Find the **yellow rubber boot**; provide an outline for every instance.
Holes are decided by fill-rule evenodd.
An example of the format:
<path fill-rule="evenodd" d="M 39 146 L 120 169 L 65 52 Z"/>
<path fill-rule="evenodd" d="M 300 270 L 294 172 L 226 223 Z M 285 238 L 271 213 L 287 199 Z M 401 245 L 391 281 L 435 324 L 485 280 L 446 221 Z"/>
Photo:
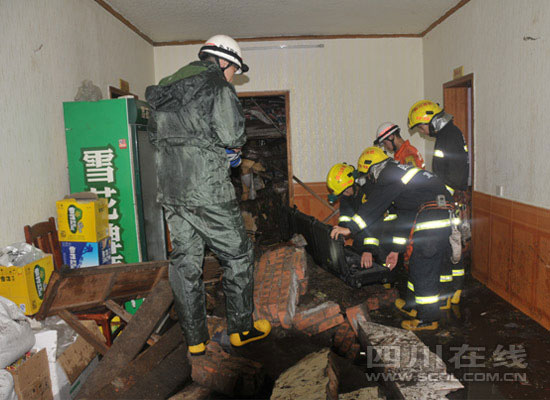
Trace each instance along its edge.
<path fill-rule="evenodd" d="M 260 340 L 268 336 L 271 330 L 271 325 L 269 321 L 265 320 L 258 320 L 254 322 L 253 330 L 230 334 L 230 342 L 232 346 L 239 347 L 247 344 L 254 341 Z"/>
<path fill-rule="evenodd" d="M 451 298 L 450 302 L 455 305 L 457 305 L 461 302 L 460 301 L 462 290 L 456 290 Z"/>
<path fill-rule="evenodd" d="M 403 299 L 400 298 L 396 299 L 394 304 L 400 311 L 413 318 L 417 317 L 417 310 L 413 309 L 408 310 L 408 309 L 403 308 L 406 306 L 406 301 Z"/>
<path fill-rule="evenodd" d="M 194 356 L 204 355 L 206 351 L 206 346 L 209 342 L 209 339 L 208 341 L 201 343 L 200 343 L 196 345 L 188 346 L 188 350 L 191 355 Z"/>
<path fill-rule="evenodd" d="M 441 301 L 440 310 L 449 310 L 451 307 L 451 297 L 449 297 L 444 300 Z"/>
<path fill-rule="evenodd" d="M 438 329 L 438 321 L 428 322 L 423 322 L 423 321 L 416 319 L 412 319 L 414 320 L 408 320 L 402 321 L 401 326 L 404 329 L 412 331 L 434 330 Z"/>

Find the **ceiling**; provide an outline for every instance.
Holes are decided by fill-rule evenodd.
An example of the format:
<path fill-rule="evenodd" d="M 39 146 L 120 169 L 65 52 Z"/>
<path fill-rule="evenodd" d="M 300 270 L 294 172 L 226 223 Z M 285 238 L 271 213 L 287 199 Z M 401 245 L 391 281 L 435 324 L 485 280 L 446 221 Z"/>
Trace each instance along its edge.
<path fill-rule="evenodd" d="M 218 33 L 227 34 L 236 38 L 255 38 L 309 36 L 395 35 L 422 36 L 436 21 L 449 15 L 470 0 L 155 0 L 94 0 L 143 36 L 147 40 L 155 44 L 167 44 L 164 42 L 201 42 Z"/>

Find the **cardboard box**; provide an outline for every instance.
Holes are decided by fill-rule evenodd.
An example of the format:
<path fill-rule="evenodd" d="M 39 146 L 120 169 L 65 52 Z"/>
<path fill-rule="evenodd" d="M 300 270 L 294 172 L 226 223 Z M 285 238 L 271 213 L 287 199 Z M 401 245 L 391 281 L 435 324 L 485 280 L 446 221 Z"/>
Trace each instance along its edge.
<path fill-rule="evenodd" d="M 48 400 L 53 399 L 48 360 L 46 350 L 44 349 L 35 354 L 16 369 L 11 371 L 14 381 L 14 388 L 19 400 Z"/>
<path fill-rule="evenodd" d="M 26 315 L 32 315 L 36 313 L 40 307 L 45 293 L 46 287 L 54 268 L 52 255 L 48 254 L 46 257 L 23 266 L 14 266 L 12 267 L 0 266 L 0 296 L 5 297 L 15 302 Z"/>
<path fill-rule="evenodd" d="M 57 202 L 58 226 L 59 241 L 80 242 L 97 242 L 109 236 L 108 201 L 106 198 L 98 198 L 96 193 L 86 192 L 72 194 Z"/>
<path fill-rule="evenodd" d="M 62 254 L 64 264 L 68 265 L 71 269 L 75 269 L 96 266 L 100 265 L 111 264 L 111 241 L 109 236 L 98 242 L 60 242 Z"/>
<path fill-rule="evenodd" d="M 69 346 L 57 360 L 65 372 L 70 383 L 74 384 L 79 377 L 98 354 L 97 350 L 82 337 L 83 336 L 78 335 L 74 343 Z M 82 320 L 81 322 L 98 340 L 105 342 L 105 338 L 97 325 L 94 321 L 86 320 Z"/>

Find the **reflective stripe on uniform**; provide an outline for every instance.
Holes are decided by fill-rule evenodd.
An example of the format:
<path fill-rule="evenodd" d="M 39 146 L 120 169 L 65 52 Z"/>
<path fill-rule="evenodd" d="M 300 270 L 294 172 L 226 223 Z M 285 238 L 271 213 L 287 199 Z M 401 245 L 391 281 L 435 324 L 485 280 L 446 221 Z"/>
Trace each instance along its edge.
<path fill-rule="evenodd" d="M 468 146 L 466 145 L 464 145 L 464 148 L 465 152 L 468 152 Z"/>
<path fill-rule="evenodd" d="M 438 149 L 434 151 L 434 156 L 440 158 L 444 158 L 444 152 Z"/>
<path fill-rule="evenodd" d="M 405 184 L 407 184 L 417 173 L 421 171 L 421 169 L 419 168 L 413 168 L 411 169 L 405 173 L 401 179 L 401 181 Z"/>
<path fill-rule="evenodd" d="M 440 282 L 451 282 L 453 280 L 453 276 L 451 275 L 440 275 Z"/>
<path fill-rule="evenodd" d="M 388 215 L 384 217 L 383 221 L 388 222 L 386 221 L 391 221 L 397 219 L 397 214 L 388 214 Z"/>
<path fill-rule="evenodd" d="M 379 239 L 372 237 L 365 237 L 363 243 L 364 245 L 368 245 L 379 246 Z"/>
<path fill-rule="evenodd" d="M 425 304 L 433 304 L 438 302 L 439 300 L 439 296 L 437 295 L 433 296 L 415 296 L 416 303 L 424 305 Z"/>
<path fill-rule="evenodd" d="M 447 185 L 445 185 L 446 189 L 448 190 L 451 195 L 454 195 L 455 190 L 451 187 Z"/>
<path fill-rule="evenodd" d="M 436 229 L 448 227 L 451 225 L 451 221 L 448 219 L 444 219 L 442 220 L 437 220 L 418 223 L 415 226 L 414 231 L 416 232 L 417 231 L 431 229 Z"/>
<path fill-rule="evenodd" d="M 393 237 L 392 242 L 396 244 L 403 245 L 405 245 L 407 241 L 407 239 L 403 237 Z"/>
<path fill-rule="evenodd" d="M 361 230 L 365 229 L 367 226 L 367 225 L 363 219 L 357 214 L 355 214 L 351 219 L 356 223 Z"/>
<path fill-rule="evenodd" d="M 461 224 L 461 222 L 462 222 L 460 218 L 456 217 L 452 219 L 452 224 L 457 226 Z"/>
<path fill-rule="evenodd" d="M 465 274 L 465 270 L 463 269 L 459 269 L 461 270 L 452 270 L 452 276 L 464 276 Z"/>
<path fill-rule="evenodd" d="M 350 217 L 346 216 L 340 216 L 338 220 L 338 222 L 350 222 L 352 219 Z"/>
<path fill-rule="evenodd" d="M 408 281 L 407 284 L 407 288 L 412 291 L 414 292 L 414 286 L 412 282 Z"/>

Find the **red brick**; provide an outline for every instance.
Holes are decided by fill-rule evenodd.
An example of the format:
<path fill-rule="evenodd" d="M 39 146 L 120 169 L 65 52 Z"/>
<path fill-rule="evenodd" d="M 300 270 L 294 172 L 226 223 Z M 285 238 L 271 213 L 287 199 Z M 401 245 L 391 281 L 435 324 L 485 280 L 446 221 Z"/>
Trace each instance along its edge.
<path fill-rule="evenodd" d="M 332 328 L 344 322 L 344 317 L 340 314 L 336 315 L 324 320 L 318 327 L 316 333 L 320 333 Z"/>
<path fill-rule="evenodd" d="M 368 304 L 369 298 L 366 303 L 363 303 L 346 309 L 346 317 L 348 321 L 356 336 L 358 336 L 358 329 L 357 322 L 365 322 L 370 320 L 368 312 L 370 308 Z"/>
<path fill-rule="evenodd" d="M 299 294 L 302 296 L 306 294 L 307 293 L 308 285 L 308 279 L 306 278 L 299 281 Z"/>
<path fill-rule="evenodd" d="M 340 324 L 343 322 L 343 318 L 340 313 L 340 309 L 338 304 L 331 302 L 327 302 L 310 309 L 304 310 L 296 314 L 293 321 L 294 326 L 298 329 L 308 334 L 316 334 L 331 328 Z"/>
<path fill-rule="evenodd" d="M 196 357 L 189 357 L 192 364 L 192 375 L 193 381 L 203 386 L 231 397 L 236 396 L 250 396 L 256 394 L 259 390 L 265 377 L 261 364 L 245 358 L 231 356 L 223 351 L 217 343 L 212 342 L 207 347 L 207 351 L 204 356 Z"/>
<path fill-rule="evenodd" d="M 352 360 L 355 360 L 359 354 L 361 348 L 359 344 L 357 343 L 353 343 L 349 351 L 345 354 L 345 357 Z"/>

